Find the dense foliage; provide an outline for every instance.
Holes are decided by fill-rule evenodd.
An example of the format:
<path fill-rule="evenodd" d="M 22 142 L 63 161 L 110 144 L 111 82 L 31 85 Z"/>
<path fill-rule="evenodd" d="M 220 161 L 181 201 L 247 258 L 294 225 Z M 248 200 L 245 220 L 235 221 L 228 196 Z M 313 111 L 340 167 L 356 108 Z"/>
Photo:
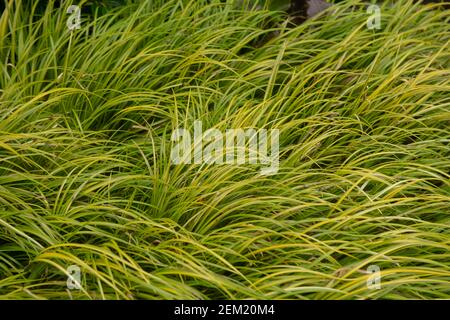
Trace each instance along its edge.
<path fill-rule="evenodd" d="M 449 13 L 431 5 L 422 5 L 405 0 L 382 4 L 382 27 L 371 31 L 366 27 L 367 14 L 359 0 L 341 3 L 298 26 L 286 22 L 286 14 L 264 8 L 251 10 L 219 1 L 139 1 L 82 14 L 81 28 L 71 31 L 66 27 L 67 12 L 51 2 L 41 10 L 16 0 L 11 2 L 0 19 L 0 298 L 75 298 L 177 298 L 187 299 L 234 298 L 356 299 L 450 298 L 450 180 Z M 171 132 L 180 127 L 191 129 L 197 119 L 209 128 L 275 128 L 280 130 L 280 166 L 277 174 L 262 176 L 257 165 L 170 164 Z M 70 290 L 66 287 L 67 267 L 78 264 L 82 272 L 82 290 Z M 367 269 L 374 264 L 381 269 L 381 289 L 369 289 Z"/>

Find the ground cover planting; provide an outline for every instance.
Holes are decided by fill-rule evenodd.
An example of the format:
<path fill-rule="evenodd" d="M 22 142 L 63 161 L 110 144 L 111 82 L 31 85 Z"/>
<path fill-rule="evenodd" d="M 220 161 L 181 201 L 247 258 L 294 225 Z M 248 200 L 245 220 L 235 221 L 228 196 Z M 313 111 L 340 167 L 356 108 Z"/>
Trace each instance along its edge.
<path fill-rule="evenodd" d="M 380 26 L 368 28 L 369 15 L 362 1 L 341 1 L 303 21 L 263 1 L 259 7 L 236 1 L 200 0 L 108 1 L 40 1 L 4 0 L 0 21 L 0 299 L 448 299 L 450 295 L 450 46 L 449 11 L 439 4 L 405 0 L 380 2 Z M 226 131 L 235 129 L 248 135 L 232 139 L 230 159 L 244 158 L 226 162 Z M 181 129 L 193 136 L 177 150 L 176 131 Z M 202 147 L 194 143 L 195 123 L 202 125 Z M 173 154 L 183 149 L 193 161 L 174 161 Z M 70 3 L 81 8 L 78 27 L 75 14 L 66 12 Z M 259 137 L 257 133 L 278 133 L 274 139 Z"/>

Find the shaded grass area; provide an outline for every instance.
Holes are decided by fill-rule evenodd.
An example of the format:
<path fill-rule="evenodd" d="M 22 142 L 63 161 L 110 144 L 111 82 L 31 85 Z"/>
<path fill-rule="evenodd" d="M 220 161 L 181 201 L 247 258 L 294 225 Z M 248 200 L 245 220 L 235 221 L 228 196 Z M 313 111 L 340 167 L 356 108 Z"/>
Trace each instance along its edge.
<path fill-rule="evenodd" d="M 404 0 L 382 6 L 382 29 L 366 29 L 367 12 L 351 7 L 360 1 L 348 1 L 297 27 L 289 26 L 281 12 L 242 9 L 216 1 L 154 1 L 117 7 L 101 15 L 83 16 L 81 29 L 71 32 L 66 28 L 67 13 L 50 5 L 39 16 L 16 0 L 0 19 L 0 298 L 43 299 L 213 299 L 361 299 L 450 298 L 450 182 L 449 13 Z M 257 165 L 170 165 L 171 132 L 180 127 L 192 129 L 195 119 L 212 128 L 260 128 L 280 130 L 280 167 L 277 174 L 263 177 Z M 82 268 L 82 290 L 66 289 L 67 267 L 75 264 Z M 381 289 L 367 289 L 368 266 L 377 265 L 381 270 Z"/>

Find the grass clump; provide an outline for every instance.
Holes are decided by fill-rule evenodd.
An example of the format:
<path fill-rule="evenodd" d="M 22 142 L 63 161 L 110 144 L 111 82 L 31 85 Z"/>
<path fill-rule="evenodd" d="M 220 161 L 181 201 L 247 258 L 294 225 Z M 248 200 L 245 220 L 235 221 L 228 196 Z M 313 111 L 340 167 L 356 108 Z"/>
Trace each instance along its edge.
<path fill-rule="evenodd" d="M 382 29 L 367 30 L 367 14 L 354 0 L 338 5 L 294 28 L 282 12 L 243 8 L 219 1 L 145 1 L 114 7 L 106 12 L 82 16 L 81 30 L 68 31 L 66 11 L 50 1 L 45 9 L 35 13 L 24 0 L 8 3 L 0 21 L 0 299 L 277 299 L 430 299 L 450 298 L 450 182 L 449 12 L 403 0 L 382 4 Z M 197 119 L 209 128 L 263 128 L 280 130 L 280 167 L 276 174 L 264 177 L 254 165 L 174 165 L 170 163 L 171 131 L 181 127 L 191 129 Z M 67 266 L 78 265 L 82 271 L 82 290 L 70 290 L 66 288 Z M 367 289 L 368 267 L 373 264 L 381 269 L 381 286 L 379 290 Z"/>

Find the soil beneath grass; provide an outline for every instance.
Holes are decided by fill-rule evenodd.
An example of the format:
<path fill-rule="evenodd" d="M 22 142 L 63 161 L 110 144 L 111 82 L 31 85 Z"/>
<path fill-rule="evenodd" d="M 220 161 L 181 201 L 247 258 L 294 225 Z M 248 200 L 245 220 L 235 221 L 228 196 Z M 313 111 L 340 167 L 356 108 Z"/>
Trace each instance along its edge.
<path fill-rule="evenodd" d="M 292 21 L 297 24 L 303 23 L 306 20 L 318 14 L 333 5 L 330 1 L 320 0 L 292 0 L 288 13 L 292 17 Z M 450 4 L 443 4 L 448 1 L 442 0 L 417 0 L 414 2 L 420 2 L 424 4 L 441 3 L 445 9 L 450 9 Z M 343 0 L 338 0 L 333 2 L 335 3 L 343 2 Z"/>

